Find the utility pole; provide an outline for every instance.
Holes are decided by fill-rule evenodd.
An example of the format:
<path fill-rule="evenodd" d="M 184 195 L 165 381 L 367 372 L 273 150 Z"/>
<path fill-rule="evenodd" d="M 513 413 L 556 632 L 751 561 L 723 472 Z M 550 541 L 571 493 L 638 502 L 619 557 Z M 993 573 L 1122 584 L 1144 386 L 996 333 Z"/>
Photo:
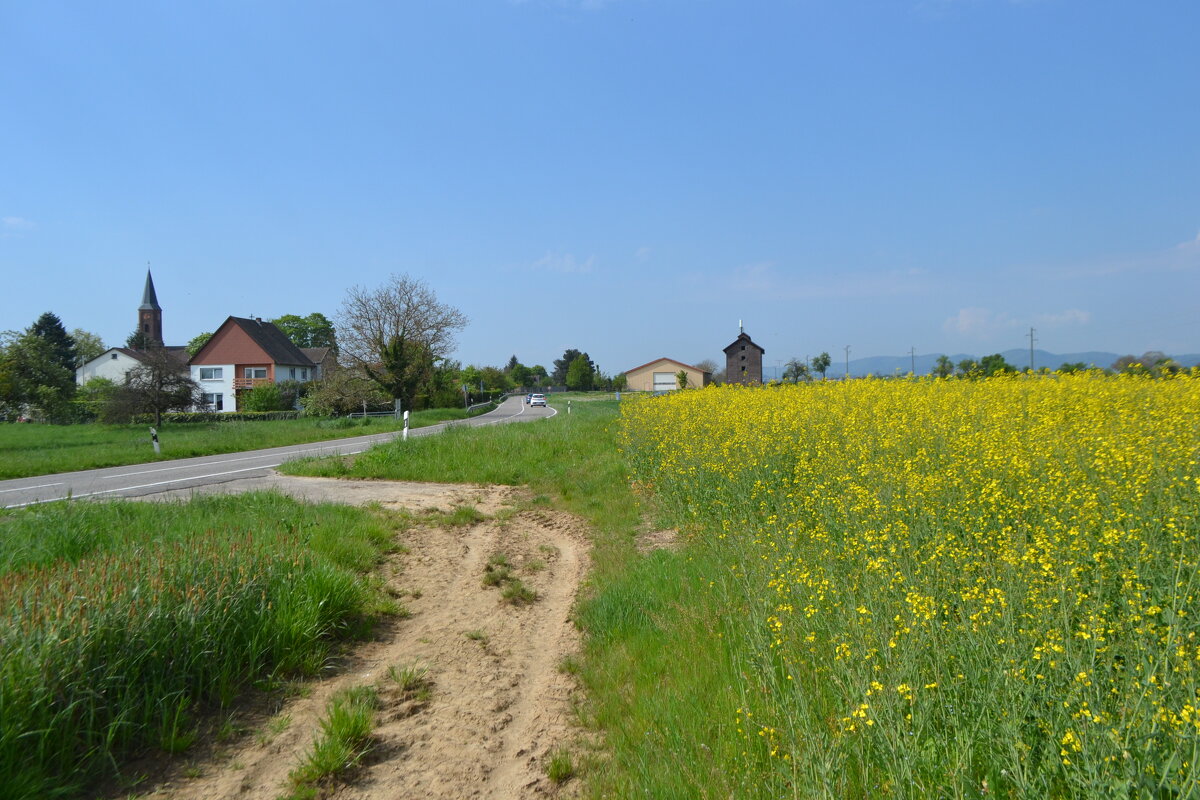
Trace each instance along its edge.
<path fill-rule="evenodd" d="M 911 365 L 912 364 L 911 370 L 911 374 L 915 375 L 915 346 L 910 348 Z"/>
<path fill-rule="evenodd" d="M 1032 374 L 1034 370 L 1034 346 L 1036 341 L 1035 336 L 1035 329 L 1031 327 L 1028 335 L 1030 340 L 1030 373 Z"/>
<path fill-rule="evenodd" d="M 845 351 L 845 374 L 847 380 L 850 376 L 848 364 L 850 349 L 851 349 L 850 345 L 846 345 L 844 349 Z"/>

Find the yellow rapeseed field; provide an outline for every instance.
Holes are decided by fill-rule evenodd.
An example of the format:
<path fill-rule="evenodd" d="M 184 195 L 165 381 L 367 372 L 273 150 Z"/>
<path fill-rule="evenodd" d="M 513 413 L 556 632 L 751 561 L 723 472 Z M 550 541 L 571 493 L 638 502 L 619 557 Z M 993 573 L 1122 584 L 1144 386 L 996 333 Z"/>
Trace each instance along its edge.
<path fill-rule="evenodd" d="M 1200 554 L 1200 372 L 1167 378 L 1089 375 L 1012 376 L 985 380 L 868 380 L 751 388 L 717 387 L 628 402 L 623 407 L 621 436 L 636 482 L 689 536 L 691 557 L 718 560 L 724 572 L 712 591 L 736 591 L 728 656 L 744 666 L 735 717 L 714 723 L 744 741 L 741 768 L 773 796 L 1200 796 L 1200 656 L 1197 564 Z"/>

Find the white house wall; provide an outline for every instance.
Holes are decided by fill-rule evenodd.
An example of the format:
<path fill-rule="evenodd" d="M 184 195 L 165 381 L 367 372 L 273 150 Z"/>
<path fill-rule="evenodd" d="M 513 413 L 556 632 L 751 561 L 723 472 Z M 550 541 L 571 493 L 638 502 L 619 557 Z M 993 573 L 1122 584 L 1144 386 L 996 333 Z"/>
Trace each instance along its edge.
<path fill-rule="evenodd" d="M 204 365 L 190 365 L 190 376 L 201 388 L 201 392 L 208 394 L 223 394 L 222 412 L 232 412 L 236 410 L 236 404 L 233 386 L 235 364 L 204 364 Z M 222 378 L 200 379 L 201 369 L 217 369 L 221 369 Z"/>
<path fill-rule="evenodd" d="M 135 359 L 118 351 L 110 350 L 76 369 L 76 381 L 78 385 L 82 385 L 93 378 L 98 377 L 105 378 L 119 384 L 124 383 L 126 374 L 140 363 Z"/>

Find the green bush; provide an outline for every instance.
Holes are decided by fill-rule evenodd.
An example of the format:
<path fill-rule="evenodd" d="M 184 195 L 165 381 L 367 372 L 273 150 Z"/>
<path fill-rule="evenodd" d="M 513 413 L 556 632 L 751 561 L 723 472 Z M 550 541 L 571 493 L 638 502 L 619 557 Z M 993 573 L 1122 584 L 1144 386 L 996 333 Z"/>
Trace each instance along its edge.
<path fill-rule="evenodd" d="M 267 412 L 283 410 L 281 393 L 278 385 L 274 383 L 264 383 L 238 394 L 238 408 L 247 411 Z"/>
<path fill-rule="evenodd" d="M 250 411 L 228 412 L 181 412 L 163 413 L 162 418 L 162 423 L 205 423 L 294 420 L 302 417 L 304 412 L 293 410 L 283 411 Z M 136 424 L 153 424 L 153 416 L 148 414 L 143 414 L 133 417 L 132 422 Z"/>

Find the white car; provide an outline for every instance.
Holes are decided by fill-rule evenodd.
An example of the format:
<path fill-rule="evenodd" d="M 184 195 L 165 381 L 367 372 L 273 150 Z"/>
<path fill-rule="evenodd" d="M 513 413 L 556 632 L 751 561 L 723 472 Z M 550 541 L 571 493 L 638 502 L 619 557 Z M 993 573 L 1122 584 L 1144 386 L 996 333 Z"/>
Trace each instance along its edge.
<path fill-rule="evenodd" d="M 544 394 L 533 394 L 530 399 L 529 403 L 531 407 L 538 406 L 547 407 L 547 401 Z"/>

